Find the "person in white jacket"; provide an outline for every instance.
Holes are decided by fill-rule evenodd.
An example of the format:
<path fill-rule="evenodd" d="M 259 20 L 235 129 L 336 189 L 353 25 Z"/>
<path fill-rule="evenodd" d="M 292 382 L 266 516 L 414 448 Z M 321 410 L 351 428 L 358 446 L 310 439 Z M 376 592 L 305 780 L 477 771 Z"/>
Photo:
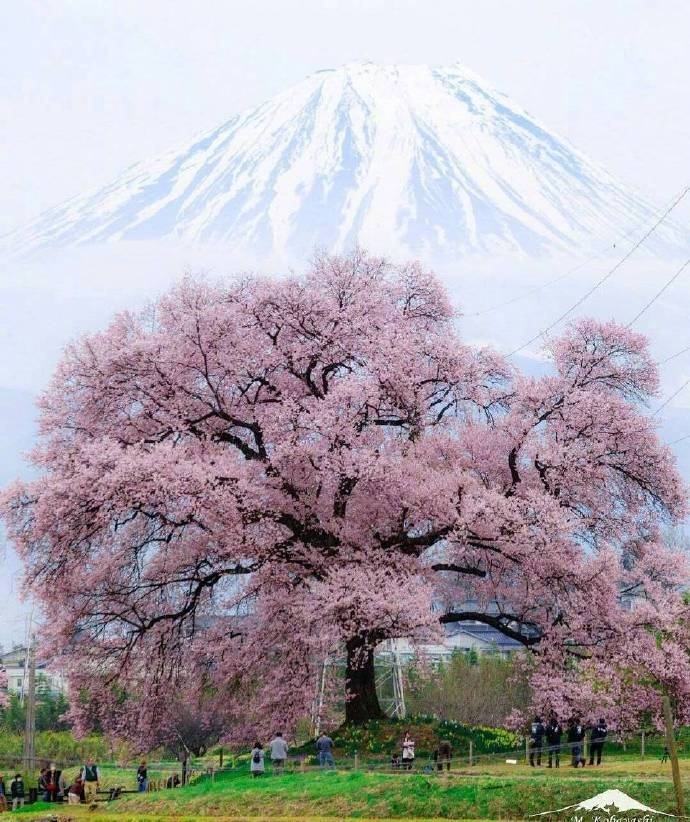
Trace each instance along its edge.
<path fill-rule="evenodd" d="M 408 731 L 405 735 L 402 745 L 402 768 L 405 770 L 411 770 L 415 755 L 415 744 Z"/>
<path fill-rule="evenodd" d="M 277 732 L 276 735 L 270 743 L 270 755 L 273 767 L 274 774 L 283 773 L 288 751 L 288 746 L 283 736 L 282 732 Z"/>

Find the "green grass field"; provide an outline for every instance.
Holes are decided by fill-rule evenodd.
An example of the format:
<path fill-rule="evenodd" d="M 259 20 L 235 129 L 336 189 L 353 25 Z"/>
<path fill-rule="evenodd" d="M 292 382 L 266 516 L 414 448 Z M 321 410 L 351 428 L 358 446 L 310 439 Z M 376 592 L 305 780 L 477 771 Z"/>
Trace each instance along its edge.
<path fill-rule="evenodd" d="M 244 769 L 217 773 L 213 781 L 205 779 L 185 788 L 142 795 L 128 795 L 92 811 L 84 807 L 36 805 L 20 813 L 24 819 L 46 819 L 51 811 L 60 821 L 89 819 L 93 822 L 166 822 L 212 818 L 217 820 L 262 819 L 306 820 L 327 819 L 520 819 L 530 814 L 574 804 L 608 788 L 617 788 L 658 810 L 674 813 L 675 801 L 669 766 L 656 760 L 633 760 L 623 758 L 610 760 L 599 768 L 530 769 L 523 764 L 475 766 L 440 776 L 434 773 L 328 772 L 310 771 L 252 779 Z M 682 762 L 683 776 L 690 777 L 690 762 Z"/>

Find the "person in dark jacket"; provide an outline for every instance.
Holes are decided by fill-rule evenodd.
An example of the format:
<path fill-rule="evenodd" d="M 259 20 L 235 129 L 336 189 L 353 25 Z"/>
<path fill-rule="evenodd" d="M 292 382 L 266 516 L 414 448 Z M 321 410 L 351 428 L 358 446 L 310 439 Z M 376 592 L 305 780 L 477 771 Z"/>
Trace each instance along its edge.
<path fill-rule="evenodd" d="M 335 770 L 335 764 L 333 754 L 333 750 L 334 744 L 332 738 L 323 731 L 316 742 L 316 748 L 319 764 L 322 769 L 328 767 Z"/>
<path fill-rule="evenodd" d="M 590 752 L 589 765 L 591 766 L 595 764 L 594 760 L 596 755 L 596 765 L 600 765 L 603 747 L 607 734 L 607 726 L 605 721 L 602 717 L 591 730 L 590 743 Z"/>
<path fill-rule="evenodd" d="M 567 732 L 567 739 L 571 752 L 571 766 L 577 768 L 580 764 L 585 767 L 585 761 L 582 754 L 583 748 L 583 742 L 585 735 L 585 730 L 578 718 L 572 718 L 569 724 Z"/>
<path fill-rule="evenodd" d="M 541 767 L 541 760 L 544 732 L 544 725 L 540 717 L 536 716 L 531 724 L 529 742 L 529 765 L 534 767 L 536 758 L 536 765 Z"/>
<path fill-rule="evenodd" d="M 148 778 L 146 761 L 142 759 L 138 767 L 136 776 L 138 792 L 147 792 L 148 788 Z"/>
<path fill-rule="evenodd" d="M 47 768 L 44 767 L 40 769 L 37 786 L 38 790 L 38 794 L 41 799 L 46 802 L 50 801 L 49 794 L 47 790 L 47 782 L 46 780 Z"/>
<path fill-rule="evenodd" d="M 545 733 L 548 750 L 548 763 L 547 767 L 551 768 L 555 764 L 556 769 L 560 767 L 560 759 L 561 739 L 563 730 L 555 715 L 552 714 L 545 728 Z"/>
<path fill-rule="evenodd" d="M 445 765 L 447 771 L 450 771 L 451 760 L 452 756 L 452 746 L 450 740 L 441 740 L 435 752 L 435 758 L 437 766 L 437 769 L 440 773 Z"/>
<path fill-rule="evenodd" d="M 12 809 L 14 812 L 17 808 L 25 806 L 25 790 L 22 775 L 17 772 L 10 786 L 10 792 L 12 800 Z"/>
<path fill-rule="evenodd" d="M 56 763 L 51 763 L 45 774 L 46 790 L 47 802 L 62 802 L 65 788 L 65 781 L 61 770 L 57 768 Z"/>

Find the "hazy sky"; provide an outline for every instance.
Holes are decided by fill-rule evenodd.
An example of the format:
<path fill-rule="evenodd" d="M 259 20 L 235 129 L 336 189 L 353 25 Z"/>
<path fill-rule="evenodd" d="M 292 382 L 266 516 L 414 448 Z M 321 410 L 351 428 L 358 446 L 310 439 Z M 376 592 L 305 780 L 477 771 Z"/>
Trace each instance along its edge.
<path fill-rule="evenodd" d="M 683 0 L 347 0 L 199 0 L 184 2 L 177 0 L 19 0 L 3 3 L 0 45 L 0 233 L 15 227 L 45 208 L 110 179 L 127 166 L 228 119 L 234 112 L 258 103 L 315 70 L 362 59 L 384 62 L 464 63 L 627 182 L 640 188 L 655 202 L 665 202 L 690 179 L 690 111 L 687 88 L 690 71 L 690 4 Z"/>

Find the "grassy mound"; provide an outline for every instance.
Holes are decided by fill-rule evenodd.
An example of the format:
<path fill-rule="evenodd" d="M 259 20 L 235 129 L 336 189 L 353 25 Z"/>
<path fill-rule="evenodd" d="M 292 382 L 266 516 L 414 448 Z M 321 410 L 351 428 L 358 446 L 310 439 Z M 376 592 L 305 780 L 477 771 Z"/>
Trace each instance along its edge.
<path fill-rule="evenodd" d="M 519 735 L 500 729 L 468 726 L 449 721 L 442 721 L 429 717 L 417 717 L 406 719 L 390 719 L 374 720 L 363 726 L 344 726 L 329 733 L 334 741 L 336 755 L 353 756 L 355 752 L 364 757 L 373 756 L 379 758 L 389 757 L 395 752 L 400 753 L 404 732 L 409 732 L 414 740 L 417 758 L 429 758 L 441 740 L 450 740 L 455 757 L 468 757 L 471 741 L 475 755 L 501 753 L 519 750 L 523 743 Z M 308 743 L 300 748 L 294 749 L 293 753 L 313 754 L 313 743 Z"/>

